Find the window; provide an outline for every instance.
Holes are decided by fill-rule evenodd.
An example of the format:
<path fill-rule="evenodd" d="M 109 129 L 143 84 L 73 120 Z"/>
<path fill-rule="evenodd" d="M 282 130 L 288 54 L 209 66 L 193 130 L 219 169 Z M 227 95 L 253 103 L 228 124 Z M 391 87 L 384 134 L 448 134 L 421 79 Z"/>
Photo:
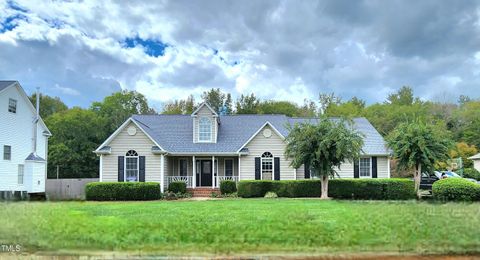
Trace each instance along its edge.
<path fill-rule="evenodd" d="M 233 176 L 233 159 L 225 159 L 225 176 Z"/>
<path fill-rule="evenodd" d="M 185 159 L 180 159 L 179 162 L 179 175 L 182 176 L 187 176 L 188 174 L 188 167 L 187 160 Z"/>
<path fill-rule="evenodd" d="M 3 156 L 4 160 L 11 160 L 11 146 L 5 145 L 4 146 L 4 152 Z"/>
<path fill-rule="evenodd" d="M 270 152 L 266 152 L 262 154 L 261 161 L 261 170 L 262 180 L 272 180 L 273 178 L 273 156 Z"/>
<path fill-rule="evenodd" d="M 24 182 L 24 166 L 23 164 L 19 164 L 18 167 L 18 184 L 23 184 Z"/>
<path fill-rule="evenodd" d="M 8 111 L 12 113 L 16 113 L 17 105 L 17 101 L 13 99 L 10 98 L 9 100 Z"/>
<path fill-rule="evenodd" d="M 200 142 L 208 142 L 212 140 L 212 124 L 210 119 L 206 117 L 201 117 L 199 121 L 199 137 L 198 137 Z"/>
<path fill-rule="evenodd" d="M 138 163 L 139 158 L 137 152 L 133 150 L 129 150 L 126 154 L 125 163 L 125 179 L 127 182 L 131 182 L 138 181 L 139 165 L 139 161 Z"/>
<path fill-rule="evenodd" d="M 370 177 L 371 175 L 371 158 L 360 158 L 359 165 L 359 173 L 360 177 Z"/>

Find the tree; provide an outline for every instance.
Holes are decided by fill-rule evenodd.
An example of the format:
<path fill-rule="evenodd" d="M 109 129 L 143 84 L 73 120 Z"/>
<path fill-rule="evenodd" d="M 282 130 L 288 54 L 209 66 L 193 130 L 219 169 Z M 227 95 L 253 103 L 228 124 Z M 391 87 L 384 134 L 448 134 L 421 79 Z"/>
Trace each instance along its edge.
<path fill-rule="evenodd" d="M 219 88 L 213 88 L 208 91 L 206 91 L 201 95 L 202 99 L 210 105 L 217 113 L 221 110 L 225 103 L 227 96 L 227 95 L 222 92 Z"/>
<path fill-rule="evenodd" d="M 233 103 L 232 98 L 230 93 L 228 93 L 225 100 L 224 105 L 226 109 L 226 114 L 229 115 L 227 114 L 232 114 L 233 112 Z"/>
<path fill-rule="evenodd" d="M 68 109 L 67 105 L 66 105 L 61 101 L 59 97 L 51 97 L 47 95 L 40 95 L 40 116 L 44 119 L 55 113 L 65 111 Z M 33 105 L 36 106 L 36 92 L 29 97 L 29 98 Z"/>
<path fill-rule="evenodd" d="M 337 105 L 341 103 L 341 98 L 337 96 L 336 96 L 333 92 L 328 94 L 324 93 L 320 93 L 319 95 L 319 99 L 320 107 L 319 105 L 320 112 L 322 115 L 325 114 L 328 108 L 333 105 Z"/>
<path fill-rule="evenodd" d="M 422 170 L 432 170 L 436 161 L 440 161 L 448 159 L 448 152 L 452 144 L 448 137 L 440 130 L 432 125 L 417 120 L 412 123 L 403 123 L 396 127 L 388 137 L 387 140 L 388 144 L 393 151 L 393 157 L 398 160 L 398 167 L 405 170 L 414 169 L 415 191 L 420 199 L 420 189 L 419 191 Z"/>
<path fill-rule="evenodd" d="M 354 129 L 351 121 L 342 120 L 334 121 L 322 116 L 317 124 L 303 123 L 290 126 L 290 132 L 286 139 L 287 146 L 285 152 L 285 156 L 292 159 L 291 166 L 298 169 L 302 164 L 309 165 L 313 174 L 321 177 L 321 198 L 324 199 L 328 198 L 328 178 L 336 174 L 335 169 L 339 167 L 345 162 L 352 162 L 359 158 L 363 142 L 363 137 Z"/>
<path fill-rule="evenodd" d="M 155 114 L 155 111 L 149 107 L 147 100 L 144 95 L 140 93 L 135 91 L 131 91 L 123 90 L 124 91 L 113 93 L 112 95 L 105 97 L 102 102 L 95 102 L 91 105 L 91 109 L 97 113 L 107 121 L 107 132 L 111 133 L 121 125 L 124 121 L 130 117 L 135 114 Z"/>
<path fill-rule="evenodd" d="M 356 97 L 353 97 L 353 98 L 346 102 L 342 103 L 336 103 L 330 104 L 327 108 L 325 112 L 325 114 L 329 116 L 342 117 L 356 117 L 363 116 L 364 112 L 365 105 L 365 101 L 362 100 Z"/>
<path fill-rule="evenodd" d="M 163 109 L 162 114 L 192 114 L 195 109 L 195 101 L 193 95 L 191 95 L 185 100 L 176 100 L 172 102 L 165 104 Z"/>
<path fill-rule="evenodd" d="M 60 178 L 73 178 L 98 177 L 98 158 L 93 152 L 107 137 L 107 133 L 102 129 L 106 129 L 104 119 L 92 111 L 74 107 L 72 109 L 54 114 L 46 119 L 46 123 L 53 135 L 49 140 L 49 149 L 48 172 L 50 177 L 55 177 L 58 165 L 61 171 Z"/>
<path fill-rule="evenodd" d="M 414 97 L 413 90 L 411 87 L 407 86 L 403 86 L 398 92 L 390 94 L 387 99 L 387 103 L 394 105 L 411 105 L 415 103 L 420 101 L 419 99 Z"/>
<path fill-rule="evenodd" d="M 256 114 L 258 111 L 258 107 L 259 109 L 260 102 L 253 93 L 249 95 L 243 95 L 243 94 L 237 99 L 236 106 L 236 113 L 239 114 Z"/>
<path fill-rule="evenodd" d="M 292 116 L 298 116 L 300 110 L 296 104 L 292 102 L 286 101 L 280 101 L 268 100 L 270 101 L 265 101 L 260 103 L 258 107 L 258 113 L 263 114 L 283 114 L 291 117 Z"/>

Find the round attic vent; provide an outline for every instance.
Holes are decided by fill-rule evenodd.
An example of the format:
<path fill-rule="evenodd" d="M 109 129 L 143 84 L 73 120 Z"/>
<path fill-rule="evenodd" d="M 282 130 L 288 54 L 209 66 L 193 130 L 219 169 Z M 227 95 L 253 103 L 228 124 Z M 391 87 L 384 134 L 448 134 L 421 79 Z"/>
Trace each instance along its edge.
<path fill-rule="evenodd" d="M 135 135 L 137 131 L 135 127 L 133 126 L 129 126 L 131 127 L 128 127 L 127 131 L 130 136 L 131 136 Z"/>
<path fill-rule="evenodd" d="M 268 138 L 271 137 L 272 133 L 270 129 L 264 129 L 263 132 L 264 137 Z"/>

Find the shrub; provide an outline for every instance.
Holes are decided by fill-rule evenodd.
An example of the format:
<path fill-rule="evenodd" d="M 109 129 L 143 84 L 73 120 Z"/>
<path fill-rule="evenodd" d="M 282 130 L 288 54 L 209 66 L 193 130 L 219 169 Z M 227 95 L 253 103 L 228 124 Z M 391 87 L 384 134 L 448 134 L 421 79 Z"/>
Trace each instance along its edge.
<path fill-rule="evenodd" d="M 236 182 L 231 180 L 225 180 L 220 182 L 220 190 L 221 194 L 229 194 L 237 192 Z"/>
<path fill-rule="evenodd" d="M 433 197 L 438 200 L 447 201 L 471 201 L 478 200 L 480 195 L 480 185 L 477 184 L 465 179 L 461 178 L 447 178 L 435 182 L 432 187 Z"/>
<path fill-rule="evenodd" d="M 267 192 L 264 197 L 267 198 L 278 198 L 278 195 L 274 192 Z"/>
<path fill-rule="evenodd" d="M 334 198 L 343 199 L 360 199 L 383 200 L 402 200 L 415 198 L 414 186 L 414 182 L 408 179 L 390 178 L 392 179 L 334 179 L 329 181 L 329 196 Z"/>
<path fill-rule="evenodd" d="M 272 185 L 273 181 L 257 180 L 247 180 L 245 181 L 240 181 L 238 184 L 238 196 L 241 197 L 247 198 L 256 197 L 264 197 L 265 193 L 272 190 Z"/>
<path fill-rule="evenodd" d="M 177 181 L 179 182 L 173 182 L 169 183 L 168 187 L 168 191 L 174 193 L 186 193 L 187 191 L 186 187 L 186 183 L 181 181 Z"/>
<path fill-rule="evenodd" d="M 463 177 L 465 178 L 469 178 L 474 179 L 478 181 L 480 181 L 480 172 L 477 170 L 473 168 L 467 168 L 465 169 L 464 170 Z"/>
<path fill-rule="evenodd" d="M 415 198 L 414 187 L 413 181 L 406 179 L 333 179 L 329 181 L 329 196 L 333 198 L 344 199 L 368 199 L 381 200 L 410 199 Z M 296 180 L 274 181 L 240 181 L 238 185 L 238 196 L 247 198 L 252 197 L 264 197 L 268 191 L 273 191 L 280 197 L 320 197 L 321 193 L 321 181 L 315 180 Z"/>
<path fill-rule="evenodd" d="M 159 183 L 149 182 L 93 182 L 87 184 L 85 189 L 86 195 L 86 200 L 105 201 L 116 201 L 139 200 L 157 200 L 161 198 L 160 187 Z"/>

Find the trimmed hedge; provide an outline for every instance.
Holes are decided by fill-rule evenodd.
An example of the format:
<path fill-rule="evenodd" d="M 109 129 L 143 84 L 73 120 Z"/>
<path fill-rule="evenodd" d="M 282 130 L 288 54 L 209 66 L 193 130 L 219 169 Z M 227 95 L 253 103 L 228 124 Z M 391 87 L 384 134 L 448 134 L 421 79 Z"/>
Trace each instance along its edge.
<path fill-rule="evenodd" d="M 333 198 L 344 199 L 360 199 L 383 200 L 402 200 L 415 198 L 414 185 L 413 181 L 406 179 L 333 179 L 329 181 L 329 196 Z M 320 197 L 321 193 L 321 184 L 320 180 L 297 180 L 275 181 L 265 181 L 240 181 L 238 185 L 238 196 L 246 198 L 257 197 L 264 197 L 266 193 L 270 191 L 274 192 L 280 197 Z"/>
<path fill-rule="evenodd" d="M 220 182 L 220 190 L 221 194 L 231 194 L 237 192 L 236 182 L 231 180 L 225 180 Z"/>
<path fill-rule="evenodd" d="M 85 189 L 86 195 L 86 200 L 103 201 L 118 201 L 141 200 L 157 200 L 161 198 L 160 186 L 159 183 L 151 182 L 93 182 L 87 184 Z"/>
<path fill-rule="evenodd" d="M 478 181 L 480 181 L 480 172 L 477 170 L 473 168 L 467 168 L 465 169 L 464 170 L 463 177 L 465 178 L 469 178 L 474 179 Z"/>
<path fill-rule="evenodd" d="M 173 182 L 169 183 L 168 187 L 168 191 L 174 193 L 181 193 L 183 194 L 187 192 L 187 190 L 186 183 L 182 181 L 176 181 L 178 182 Z"/>
<path fill-rule="evenodd" d="M 438 200 L 447 201 L 474 201 L 480 199 L 480 185 L 464 179 L 462 178 L 448 178 L 440 180 L 433 183 L 432 189 L 433 197 Z"/>

